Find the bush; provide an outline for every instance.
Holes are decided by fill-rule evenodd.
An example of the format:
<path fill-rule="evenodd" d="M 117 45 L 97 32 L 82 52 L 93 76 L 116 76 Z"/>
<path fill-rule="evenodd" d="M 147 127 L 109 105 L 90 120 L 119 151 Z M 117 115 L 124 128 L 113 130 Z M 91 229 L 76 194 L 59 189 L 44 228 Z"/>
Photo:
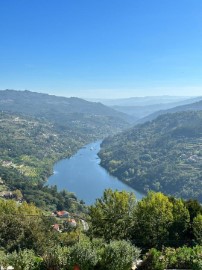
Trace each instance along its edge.
<path fill-rule="evenodd" d="M 69 249 L 68 264 L 71 270 L 74 266 L 74 265 L 78 265 L 82 270 L 90 270 L 94 268 L 98 261 L 98 255 L 95 249 L 89 241 L 85 240 L 78 243 L 77 243 Z"/>
<path fill-rule="evenodd" d="M 167 248 L 161 252 L 162 251 L 157 251 L 156 249 L 152 249 L 147 253 L 145 258 L 142 264 L 138 269 L 141 270 L 162 270 L 167 268 L 170 269 L 187 269 L 202 270 L 202 246 L 196 246 L 192 248 L 186 247 L 184 247 L 175 249 L 173 248 Z"/>
<path fill-rule="evenodd" d="M 101 269 L 112 270 L 127 270 L 131 269 L 132 263 L 139 258 L 140 252 L 140 250 L 132 245 L 131 243 L 124 240 L 120 241 L 111 241 L 110 244 L 106 245 L 106 246 L 102 255 L 101 265 L 104 267 Z"/>
<path fill-rule="evenodd" d="M 57 246 L 53 248 L 52 248 L 47 251 L 46 252 L 43 257 L 43 269 L 46 270 L 52 269 L 53 270 L 63 270 L 67 269 L 68 259 L 69 254 L 69 250 L 67 247 L 63 247 Z"/>
<path fill-rule="evenodd" d="M 164 270 L 166 267 L 166 262 L 164 256 L 163 257 L 162 252 L 159 251 L 154 248 L 150 250 L 146 255 L 141 266 L 138 267 L 138 270 Z"/>
<path fill-rule="evenodd" d="M 36 256 L 34 252 L 31 250 L 23 250 L 18 253 L 16 252 L 10 253 L 12 254 L 7 255 L 7 262 L 14 267 L 15 270 L 31 270 L 29 269 L 35 270 L 39 270 L 42 263 L 42 258 Z"/>

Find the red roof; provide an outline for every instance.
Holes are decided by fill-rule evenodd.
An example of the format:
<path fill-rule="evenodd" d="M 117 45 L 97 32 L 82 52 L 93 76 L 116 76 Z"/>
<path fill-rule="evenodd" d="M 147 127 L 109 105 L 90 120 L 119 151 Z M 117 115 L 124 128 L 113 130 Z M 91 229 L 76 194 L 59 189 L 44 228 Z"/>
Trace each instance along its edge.
<path fill-rule="evenodd" d="M 58 216 L 62 216 L 70 214 L 66 211 L 58 211 L 56 212 Z"/>

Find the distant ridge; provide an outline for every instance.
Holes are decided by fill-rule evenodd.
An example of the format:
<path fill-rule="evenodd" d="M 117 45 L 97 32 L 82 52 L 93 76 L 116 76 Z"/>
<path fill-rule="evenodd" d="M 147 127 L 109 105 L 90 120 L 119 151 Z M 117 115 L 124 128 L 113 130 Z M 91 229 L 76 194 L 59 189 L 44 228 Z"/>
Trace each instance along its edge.
<path fill-rule="evenodd" d="M 176 107 L 165 110 L 160 110 L 149 115 L 143 118 L 138 120 L 136 123 L 144 123 L 148 121 L 151 121 L 158 117 L 160 115 L 166 114 L 167 113 L 171 113 L 187 111 L 197 111 L 202 110 L 202 96 L 192 99 L 184 101 L 189 103 L 188 104 L 177 106 Z"/>
<path fill-rule="evenodd" d="M 100 102 L 108 106 L 145 106 L 157 104 L 165 104 L 183 101 L 184 100 L 190 99 L 190 97 L 182 96 L 172 96 L 165 95 L 161 96 L 155 96 L 135 97 L 126 98 L 110 99 L 95 99 L 97 98 L 88 99 L 86 100 Z"/>
<path fill-rule="evenodd" d="M 0 90 L 0 110 L 3 110 L 15 112 L 19 112 L 25 114 L 36 116 L 42 116 L 47 117 L 53 119 L 58 114 L 72 114 L 76 113 L 94 115 L 99 115 L 106 116 L 117 117 L 125 121 L 131 121 L 133 117 L 129 117 L 123 113 L 119 112 L 100 103 L 91 102 L 75 97 L 68 98 L 52 95 L 41 93 L 34 92 L 26 90 L 22 91 L 16 90 Z"/>

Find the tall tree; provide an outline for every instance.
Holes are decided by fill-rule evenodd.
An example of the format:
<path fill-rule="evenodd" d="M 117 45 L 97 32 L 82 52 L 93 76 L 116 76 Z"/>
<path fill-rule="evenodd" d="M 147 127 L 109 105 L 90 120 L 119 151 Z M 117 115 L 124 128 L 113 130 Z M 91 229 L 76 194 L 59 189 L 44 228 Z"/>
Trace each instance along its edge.
<path fill-rule="evenodd" d="M 137 204 L 136 213 L 136 217 L 135 224 L 133 230 L 133 239 L 136 244 L 144 248 L 159 247 L 167 243 L 169 236 L 169 229 L 173 222 L 173 204 L 169 201 L 168 197 L 160 193 L 155 193 L 151 192 Z"/>
<path fill-rule="evenodd" d="M 89 214 L 91 219 L 91 223 L 90 230 L 91 235 L 98 237 L 102 237 L 107 241 L 115 239 L 122 239 L 129 238 L 130 234 L 130 230 L 133 222 L 133 218 L 136 206 L 136 202 L 135 195 L 131 193 L 128 193 L 124 191 L 113 191 L 109 189 L 104 192 L 102 199 L 97 199 L 96 203 L 92 206 L 90 208 Z"/>

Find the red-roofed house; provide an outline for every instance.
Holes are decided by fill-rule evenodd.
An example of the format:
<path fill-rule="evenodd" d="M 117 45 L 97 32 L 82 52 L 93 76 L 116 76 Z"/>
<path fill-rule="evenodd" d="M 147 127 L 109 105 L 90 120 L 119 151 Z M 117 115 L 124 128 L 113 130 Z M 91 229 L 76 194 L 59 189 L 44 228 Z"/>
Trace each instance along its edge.
<path fill-rule="evenodd" d="M 57 211 L 56 213 L 57 217 L 64 218 L 68 218 L 69 216 L 69 212 L 65 211 Z"/>

